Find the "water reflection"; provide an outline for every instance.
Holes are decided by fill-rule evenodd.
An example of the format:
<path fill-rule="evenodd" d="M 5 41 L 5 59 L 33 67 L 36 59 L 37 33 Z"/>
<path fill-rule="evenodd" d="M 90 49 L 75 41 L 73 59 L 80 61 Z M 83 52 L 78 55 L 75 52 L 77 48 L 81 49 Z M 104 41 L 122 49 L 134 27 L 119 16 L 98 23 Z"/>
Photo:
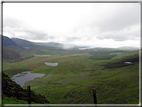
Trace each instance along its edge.
<path fill-rule="evenodd" d="M 131 64 L 131 62 L 125 62 L 123 63 L 130 64 Z"/>
<path fill-rule="evenodd" d="M 14 74 L 11 78 L 12 81 L 14 81 L 22 87 L 26 84 L 24 83 L 38 77 L 42 77 L 46 74 L 34 73 L 30 73 L 30 71 L 26 71 L 26 72 L 19 73 L 15 75 Z"/>

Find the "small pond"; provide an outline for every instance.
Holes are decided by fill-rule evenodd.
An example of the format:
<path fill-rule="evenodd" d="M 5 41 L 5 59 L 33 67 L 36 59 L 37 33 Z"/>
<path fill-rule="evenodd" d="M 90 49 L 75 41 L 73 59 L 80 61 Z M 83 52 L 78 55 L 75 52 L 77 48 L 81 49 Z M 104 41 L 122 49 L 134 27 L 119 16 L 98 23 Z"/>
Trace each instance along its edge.
<path fill-rule="evenodd" d="M 130 64 L 131 64 L 131 62 L 125 62 L 123 63 Z"/>
<path fill-rule="evenodd" d="M 46 74 L 34 73 L 30 73 L 30 71 L 24 71 L 26 72 L 22 72 L 12 76 L 11 79 L 13 81 L 14 81 L 22 87 L 25 85 L 25 82 L 32 80 L 35 78 L 40 77 L 42 77 Z"/>
<path fill-rule="evenodd" d="M 59 64 L 57 63 L 56 63 L 44 62 L 46 65 L 53 66 L 57 66 Z"/>

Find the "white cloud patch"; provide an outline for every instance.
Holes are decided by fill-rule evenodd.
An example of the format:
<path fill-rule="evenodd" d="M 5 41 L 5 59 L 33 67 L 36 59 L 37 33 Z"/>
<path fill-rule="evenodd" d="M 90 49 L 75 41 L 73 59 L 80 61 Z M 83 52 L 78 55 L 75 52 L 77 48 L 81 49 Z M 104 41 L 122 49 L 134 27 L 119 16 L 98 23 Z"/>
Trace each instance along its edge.
<path fill-rule="evenodd" d="M 37 39 L 44 40 L 46 36 L 47 38 L 48 36 L 48 34 L 42 30 L 35 27 L 33 27 L 27 24 L 22 21 L 18 20 L 16 20 L 13 18 L 8 18 L 4 19 L 4 25 L 3 30 L 4 28 L 3 32 L 5 36 L 16 37 L 23 38 L 21 39 L 34 40 L 39 40 Z"/>
<path fill-rule="evenodd" d="M 104 3 L 100 11 L 99 15 L 96 16 L 97 18 L 97 19 L 94 23 L 94 25 L 97 25 L 100 29 L 101 31 L 105 31 L 120 30 L 124 29 L 126 27 L 138 24 L 140 24 L 140 4 L 128 3 L 112 3 L 110 4 Z M 93 16 L 95 17 L 95 15 Z"/>
<path fill-rule="evenodd" d="M 112 39 L 116 41 L 120 41 L 131 40 L 140 40 L 140 26 L 138 25 L 134 25 L 136 26 L 129 26 L 125 28 L 122 30 L 116 31 L 112 31 L 100 33 L 102 34 L 96 38 L 101 39 Z"/>
<path fill-rule="evenodd" d="M 4 3 L 3 8 L 3 26 L 3 33 L 5 36 L 14 37 L 20 38 L 33 41 L 39 41 L 56 42 L 72 44 L 87 44 L 98 45 L 102 46 L 101 44 L 103 40 L 107 41 L 102 44 L 107 45 L 110 40 L 119 43 L 115 45 L 122 44 L 127 41 L 131 42 L 131 40 L 135 41 L 140 42 L 140 3 Z"/>

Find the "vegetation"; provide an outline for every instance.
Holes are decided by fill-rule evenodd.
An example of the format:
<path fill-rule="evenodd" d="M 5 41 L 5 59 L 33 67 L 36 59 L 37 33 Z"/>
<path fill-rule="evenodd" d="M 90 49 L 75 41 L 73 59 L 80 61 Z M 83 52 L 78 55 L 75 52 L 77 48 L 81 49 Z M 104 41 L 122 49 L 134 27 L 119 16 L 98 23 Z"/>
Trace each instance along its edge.
<path fill-rule="evenodd" d="M 8 74 L 9 75 L 11 75 L 9 70 L 6 68 L 13 69 L 11 72 L 17 71 L 18 74 L 18 70 L 14 70 L 14 68 L 20 68 L 18 67 L 24 64 L 23 68 L 27 68 L 28 67 L 32 69 L 31 72 L 36 73 L 42 73 L 46 74 L 44 77 L 40 78 L 36 78 L 33 80 L 26 82 L 26 85 L 22 88 L 26 89 L 26 87 L 30 85 L 32 90 L 33 90 L 37 93 L 40 93 L 44 95 L 48 99 L 51 104 L 93 104 L 93 97 L 92 88 L 96 88 L 97 92 L 97 96 L 98 104 L 138 104 L 139 102 L 139 67 L 138 63 L 135 63 L 131 65 L 127 66 L 113 66 L 113 68 L 109 69 L 107 68 L 107 64 L 119 62 L 117 63 L 121 63 L 127 56 L 127 59 L 134 56 L 139 51 L 127 52 L 122 52 L 114 53 L 115 57 L 114 55 L 111 59 L 106 59 L 106 58 L 99 60 L 90 59 L 91 54 L 90 54 L 86 51 L 84 51 L 84 53 L 78 51 L 70 52 L 70 54 L 67 54 L 67 52 L 63 52 L 55 55 L 35 55 L 35 57 L 18 62 L 8 63 L 10 62 L 5 62 L 4 65 L 4 72 Z M 58 62 L 58 66 L 53 67 L 45 65 L 44 62 Z M 112 53 L 108 54 L 109 55 L 113 55 L 113 51 Z M 20 69 L 19 72 L 21 72 Z"/>
<path fill-rule="evenodd" d="M 20 100 L 15 98 L 16 97 L 3 97 L 2 102 L 3 100 L 3 104 L 28 104 L 28 102 L 24 100 Z M 38 103 L 32 102 L 30 103 L 32 104 L 36 104 Z"/>
<path fill-rule="evenodd" d="M 125 50 L 129 51 L 127 50 L 132 51 L 140 49 L 139 48 L 127 46 L 123 46 L 125 47 L 119 47 L 118 49 Z"/>
<path fill-rule="evenodd" d="M 21 57 L 20 52 L 17 51 L 13 49 L 11 49 L 7 47 L 3 47 L 3 51 L 1 52 L 3 52 L 2 56 L 4 60 L 10 60 L 17 59 Z"/>
<path fill-rule="evenodd" d="M 115 54 L 111 55 L 105 54 L 96 53 L 95 55 L 89 57 L 89 59 L 96 60 L 106 60 L 110 59 L 115 56 Z"/>
<path fill-rule="evenodd" d="M 33 73 L 43 73 L 46 75 L 42 77 L 34 79 L 25 83 L 25 86 L 22 87 L 23 90 L 26 90 L 27 86 L 31 86 L 32 93 L 38 93 L 44 95 L 47 100 L 52 104 L 93 104 L 93 96 L 92 89 L 96 87 L 97 97 L 97 104 L 139 104 L 139 50 L 131 51 L 123 50 L 119 49 L 105 48 L 98 48 L 83 50 L 79 50 L 75 49 L 71 50 L 65 50 L 57 48 L 45 47 L 36 46 L 29 49 L 18 49 L 21 53 L 22 58 L 26 58 L 22 60 L 15 60 L 11 62 L 3 60 L 3 72 L 10 77 L 14 74 L 29 70 Z M 49 66 L 44 64 L 44 62 L 58 62 L 58 66 Z M 7 99 L 8 96 L 3 96 L 3 99 Z M 127 64 L 123 62 L 131 62 L 131 64 Z M 33 55 L 35 57 L 28 57 Z M 14 99 L 10 97 L 11 101 Z M 15 103 L 17 102 L 15 99 Z"/>
<path fill-rule="evenodd" d="M 129 58 L 130 56 L 129 57 L 127 57 L 120 62 L 110 63 L 104 65 L 105 68 L 110 69 L 110 68 L 120 68 L 120 67 L 131 66 L 131 65 L 138 64 L 139 63 L 139 55 L 137 54 L 133 56 L 131 56 L 131 58 Z M 124 62 L 131 62 L 128 64 Z M 129 59 L 128 59 L 129 58 Z"/>
<path fill-rule="evenodd" d="M 2 81 L 3 86 L 2 84 L 3 94 L 2 92 L 3 96 L 3 103 L 7 103 L 8 105 L 11 101 L 11 103 L 26 103 L 24 102 L 27 101 L 28 101 L 27 89 L 23 89 L 20 87 L 21 86 L 17 84 L 10 79 L 6 74 L 2 73 L 3 78 Z M 32 102 L 41 103 L 49 103 L 45 98 L 44 96 L 40 94 L 36 94 L 32 89 L 31 91 L 31 100 Z M 15 100 L 13 99 L 19 99 L 17 100 L 13 101 Z M 8 100 L 11 100 L 9 103 Z M 22 101 L 23 100 L 25 100 L 26 101 Z M 7 98 L 8 97 L 10 98 Z"/>
<path fill-rule="evenodd" d="M 31 55 L 33 56 L 29 56 L 17 59 L 11 60 L 4 60 L 4 61 L 12 63 L 15 62 L 19 62 L 24 60 L 27 59 L 33 58 L 35 56 Z M 17 57 L 16 56 L 16 58 L 17 58 Z"/>
<path fill-rule="evenodd" d="M 32 70 L 32 68 L 28 67 L 20 67 L 22 68 L 9 69 L 4 71 L 5 73 L 6 74 L 10 76 L 10 77 L 16 74 L 21 72 L 28 71 Z"/>

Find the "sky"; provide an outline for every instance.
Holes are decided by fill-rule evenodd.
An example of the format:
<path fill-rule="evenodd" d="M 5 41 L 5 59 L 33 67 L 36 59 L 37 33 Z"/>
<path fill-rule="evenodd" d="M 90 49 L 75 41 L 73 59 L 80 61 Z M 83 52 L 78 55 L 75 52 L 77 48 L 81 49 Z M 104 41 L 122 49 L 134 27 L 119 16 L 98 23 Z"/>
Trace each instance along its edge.
<path fill-rule="evenodd" d="M 83 45 L 94 47 L 110 47 L 112 48 L 124 46 L 129 46 L 140 47 L 140 9 L 140 3 L 3 3 L 3 35 L 12 38 L 19 38 L 27 40 L 34 42 L 57 42 L 65 44 L 71 44 L 85 46 Z"/>

